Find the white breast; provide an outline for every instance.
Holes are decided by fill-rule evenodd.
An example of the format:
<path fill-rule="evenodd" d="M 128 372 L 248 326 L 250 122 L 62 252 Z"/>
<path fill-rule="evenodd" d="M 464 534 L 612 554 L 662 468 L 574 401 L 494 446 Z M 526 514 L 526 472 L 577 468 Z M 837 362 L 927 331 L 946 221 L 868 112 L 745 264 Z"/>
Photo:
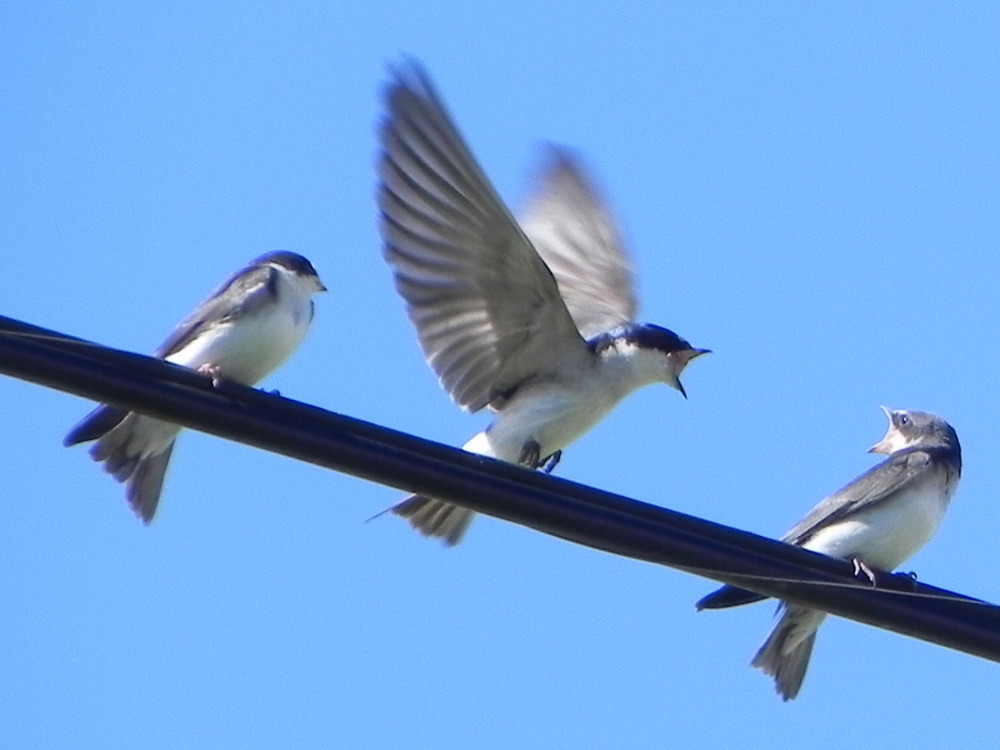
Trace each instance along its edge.
<path fill-rule="evenodd" d="M 205 365 L 213 365 L 220 368 L 224 377 L 248 385 L 254 385 L 286 360 L 303 340 L 312 318 L 312 303 L 308 297 L 293 293 L 286 287 L 281 279 L 278 301 L 263 307 L 254 314 L 208 329 L 182 349 L 166 358 L 171 362 L 195 369 Z"/>
<path fill-rule="evenodd" d="M 483 438 L 474 438 L 467 449 L 516 462 L 519 458 L 526 442 L 533 440 L 539 444 L 542 458 L 566 447 L 592 428 L 619 404 L 621 400 L 639 388 L 662 380 L 668 363 L 663 354 L 624 344 L 604 351 L 600 356 L 565 365 L 546 379 L 523 385 L 504 406 Z M 489 451 L 481 449 L 483 440 L 489 443 Z"/>
<path fill-rule="evenodd" d="M 913 484 L 890 499 L 877 504 L 817 533 L 803 546 L 808 549 L 844 559 L 858 558 L 871 565 L 890 571 L 909 558 L 927 542 L 937 530 L 947 508 L 951 493 L 944 486 L 944 472 L 933 472 L 923 480 Z"/>
<path fill-rule="evenodd" d="M 620 402 L 622 395 L 604 387 L 601 381 L 588 378 L 578 378 L 556 385 L 551 383 L 523 388 L 498 415 L 487 434 L 494 456 L 510 461 L 517 461 L 526 442 L 533 439 L 539 443 L 542 458 L 566 447 L 592 428 Z"/>

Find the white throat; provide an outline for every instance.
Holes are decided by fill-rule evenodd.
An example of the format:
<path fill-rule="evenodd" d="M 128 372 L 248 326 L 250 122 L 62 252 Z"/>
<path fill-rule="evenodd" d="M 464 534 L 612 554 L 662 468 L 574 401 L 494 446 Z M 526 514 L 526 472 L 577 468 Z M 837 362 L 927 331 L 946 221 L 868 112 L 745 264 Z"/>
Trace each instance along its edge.
<path fill-rule="evenodd" d="M 667 355 L 661 351 L 639 347 L 635 343 L 623 340 L 619 340 L 598 353 L 600 375 L 606 386 L 619 398 L 623 398 L 639 388 L 656 383 L 668 382 L 668 375 L 672 370 L 672 363 Z"/>

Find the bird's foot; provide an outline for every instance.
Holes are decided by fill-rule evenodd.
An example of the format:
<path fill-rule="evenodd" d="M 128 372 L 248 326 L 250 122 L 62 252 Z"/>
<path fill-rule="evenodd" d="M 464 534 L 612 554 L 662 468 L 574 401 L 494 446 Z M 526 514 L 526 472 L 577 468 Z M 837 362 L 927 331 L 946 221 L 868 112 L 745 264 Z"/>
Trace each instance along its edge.
<path fill-rule="evenodd" d="M 549 474 L 556 468 L 561 459 L 562 452 L 561 450 L 557 450 L 546 458 L 542 463 L 541 469 L 544 473 Z"/>
<path fill-rule="evenodd" d="M 863 561 L 858 558 L 853 558 L 852 561 L 854 569 L 852 574 L 859 579 L 863 575 L 871 584 L 872 588 L 876 588 L 876 577 L 874 571 Z"/>
<path fill-rule="evenodd" d="M 524 443 L 518 462 L 518 463 L 533 469 L 537 469 L 541 463 L 540 446 L 538 442 L 532 439 L 530 439 Z"/>
<path fill-rule="evenodd" d="M 205 363 L 198 368 L 198 372 L 211 378 L 214 387 L 219 387 L 223 380 L 221 368 L 218 365 L 210 363 Z"/>

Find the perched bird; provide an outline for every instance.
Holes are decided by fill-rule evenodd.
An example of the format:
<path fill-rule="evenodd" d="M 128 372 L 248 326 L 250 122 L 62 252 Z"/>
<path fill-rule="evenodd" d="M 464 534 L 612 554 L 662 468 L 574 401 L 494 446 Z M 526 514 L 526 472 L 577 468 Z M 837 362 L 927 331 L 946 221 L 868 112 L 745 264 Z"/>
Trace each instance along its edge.
<path fill-rule="evenodd" d="M 564 448 L 595 425 L 627 395 L 642 386 L 662 381 L 684 393 L 679 377 L 689 361 L 706 352 L 663 327 L 633 322 L 637 305 L 632 272 L 613 219 L 572 155 L 557 149 L 520 226 L 495 191 L 460 135 L 426 73 L 415 63 L 395 72 L 385 95 L 387 111 L 380 133 L 378 205 L 385 257 L 394 272 L 396 288 L 405 301 L 427 361 L 452 399 L 470 413 L 488 407 L 497 414 L 491 425 L 462 446 L 467 451 L 550 471 Z M 412 496 L 390 509 L 425 535 L 440 537 L 450 546 L 459 541 L 474 515 L 470 510 L 423 496 Z"/>
<path fill-rule="evenodd" d="M 205 373 L 213 378 L 253 385 L 286 360 L 302 341 L 314 316 L 313 294 L 326 290 L 311 263 L 304 257 L 284 250 L 262 255 L 231 277 L 182 321 L 154 353 L 155 357 Z M 103 404 L 78 423 L 63 440 L 66 446 L 96 440 L 90 451 L 91 458 L 104 464 L 104 470 L 126 485 L 126 498 L 134 513 L 148 525 L 156 511 L 168 463 L 180 426 Z"/>
<path fill-rule="evenodd" d="M 935 533 L 957 487 L 961 472 L 961 449 L 955 429 L 938 416 L 920 411 L 890 410 L 882 407 L 890 421 L 885 437 L 869 450 L 873 453 L 888 454 L 888 458 L 818 504 L 783 537 L 782 541 L 816 552 L 854 561 L 856 570 L 873 577 L 869 566 L 891 571 L 919 550 Z M 786 701 L 796 697 L 802 685 L 818 629 L 827 613 L 782 601 L 783 615 L 750 664 L 775 678 L 776 690 Z M 765 596 L 727 585 L 697 602 L 697 609 L 716 609 L 763 600 Z"/>

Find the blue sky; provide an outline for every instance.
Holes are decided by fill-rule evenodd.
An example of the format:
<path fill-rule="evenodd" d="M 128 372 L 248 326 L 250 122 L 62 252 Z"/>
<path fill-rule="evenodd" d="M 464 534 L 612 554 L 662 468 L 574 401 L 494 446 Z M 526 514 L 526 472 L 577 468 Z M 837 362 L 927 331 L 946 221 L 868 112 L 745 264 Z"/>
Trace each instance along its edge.
<path fill-rule="evenodd" d="M 424 62 L 485 169 L 515 208 L 526 196 L 543 142 L 568 144 L 582 152 L 620 218 L 641 280 L 642 316 L 715 351 L 686 371 L 687 402 L 665 386 L 642 390 L 564 454 L 559 475 L 761 533 L 779 535 L 817 501 L 875 463 L 864 451 L 884 434 L 880 404 L 939 412 L 956 427 L 964 447 L 966 475 L 939 535 L 909 565 L 925 581 L 996 601 L 1000 522 L 996 327 L 1000 234 L 1000 10 L 990 3 L 639 3 L 621 8 L 581 2 L 471 4 L 433 1 L 297 5 L 5 3 L 0 10 L 0 241 L 6 262 L 2 313 L 122 348 L 149 352 L 212 287 L 253 256 L 278 247 L 306 254 L 331 289 L 299 354 L 263 384 L 302 401 L 457 445 L 487 422 L 454 408 L 426 367 L 379 252 L 373 197 L 375 134 L 387 64 L 409 53 Z M 767 678 L 746 665 L 772 625 L 771 605 L 697 615 L 692 604 L 714 584 L 676 571 L 604 555 L 492 519 L 478 519 L 462 547 L 446 551 L 389 517 L 363 522 L 399 497 L 392 490 L 195 433 L 181 436 L 155 524 L 144 529 L 127 510 L 120 487 L 60 438 L 92 405 L 71 396 L 0 377 L 4 495 L 0 524 L 0 745 L 19 748 L 194 747 L 687 747 L 993 747 L 999 731 L 999 665 L 847 621 L 826 621 L 800 699 L 783 705 Z"/>

